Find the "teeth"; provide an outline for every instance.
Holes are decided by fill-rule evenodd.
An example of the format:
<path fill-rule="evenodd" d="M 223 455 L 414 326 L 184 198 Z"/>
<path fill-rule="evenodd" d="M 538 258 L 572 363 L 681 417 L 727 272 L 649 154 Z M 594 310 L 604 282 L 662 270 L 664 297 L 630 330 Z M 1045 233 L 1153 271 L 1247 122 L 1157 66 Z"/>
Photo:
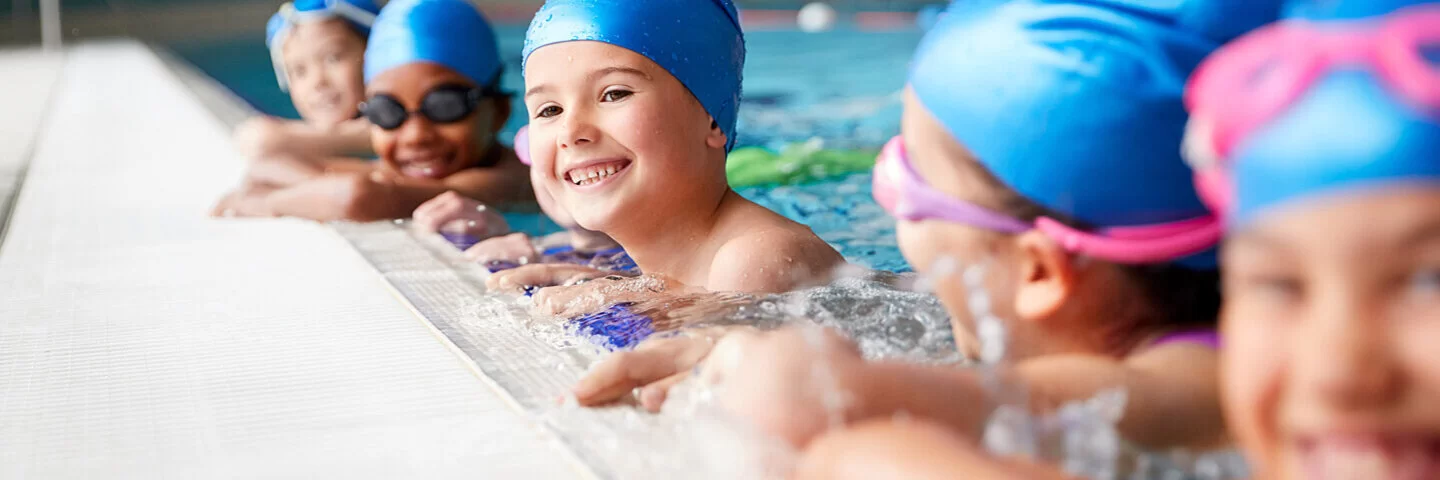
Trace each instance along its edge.
<path fill-rule="evenodd" d="M 578 186 L 592 184 L 617 172 L 619 168 L 613 165 L 601 167 L 590 167 L 580 170 L 573 171 L 569 176 L 569 181 Z"/>

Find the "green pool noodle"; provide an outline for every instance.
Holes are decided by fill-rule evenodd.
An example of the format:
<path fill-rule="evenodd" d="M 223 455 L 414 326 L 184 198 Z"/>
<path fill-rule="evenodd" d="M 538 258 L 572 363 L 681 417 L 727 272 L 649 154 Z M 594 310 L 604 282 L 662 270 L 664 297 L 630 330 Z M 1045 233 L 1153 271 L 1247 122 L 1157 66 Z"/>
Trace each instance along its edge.
<path fill-rule="evenodd" d="M 744 187 L 766 185 L 787 185 L 809 183 L 837 176 L 865 171 L 873 168 L 878 150 L 850 150 L 817 148 L 806 144 L 794 144 L 777 153 L 763 147 L 743 147 L 735 150 L 727 157 L 727 176 L 732 187 Z"/>

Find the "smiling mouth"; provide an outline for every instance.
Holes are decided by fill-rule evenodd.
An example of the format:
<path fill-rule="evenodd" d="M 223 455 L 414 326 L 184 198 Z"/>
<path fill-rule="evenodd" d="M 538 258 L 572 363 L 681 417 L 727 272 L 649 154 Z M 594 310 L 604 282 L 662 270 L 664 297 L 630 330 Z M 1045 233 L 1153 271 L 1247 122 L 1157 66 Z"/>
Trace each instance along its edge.
<path fill-rule="evenodd" d="M 442 177 L 448 162 L 441 156 L 436 156 L 420 159 L 408 159 L 397 162 L 400 172 L 406 176 L 416 178 L 424 178 L 437 179 Z"/>
<path fill-rule="evenodd" d="M 586 186 L 599 183 L 618 173 L 622 172 L 630 166 L 631 161 L 627 160 L 617 160 L 587 166 L 570 170 L 564 175 L 564 179 L 568 182 L 576 186 Z"/>
<path fill-rule="evenodd" d="M 333 111 L 341 109 L 341 96 L 338 94 L 326 94 L 310 102 L 311 108 L 316 110 Z"/>

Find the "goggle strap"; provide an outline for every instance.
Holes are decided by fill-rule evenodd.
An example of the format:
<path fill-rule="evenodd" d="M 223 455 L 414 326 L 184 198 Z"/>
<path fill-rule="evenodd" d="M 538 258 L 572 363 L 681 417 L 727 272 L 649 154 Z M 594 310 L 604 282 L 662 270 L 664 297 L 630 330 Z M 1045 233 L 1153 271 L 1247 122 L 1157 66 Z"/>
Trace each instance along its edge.
<path fill-rule="evenodd" d="M 1221 223 L 1214 215 L 1182 221 L 1148 226 L 1112 228 L 1099 235 L 1074 229 L 1048 217 L 1036 219 L 1035 228 L 1060 243 L 1067 251 L 1125 264 L 1163 263 L 1208 250 L 1218 243 L 1222 235 Z"/>

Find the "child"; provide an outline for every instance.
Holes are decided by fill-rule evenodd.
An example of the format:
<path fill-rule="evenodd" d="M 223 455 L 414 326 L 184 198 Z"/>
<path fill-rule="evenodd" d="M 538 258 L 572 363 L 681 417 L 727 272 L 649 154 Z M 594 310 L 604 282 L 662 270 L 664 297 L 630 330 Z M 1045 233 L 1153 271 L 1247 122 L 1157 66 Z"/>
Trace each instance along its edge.
<path fill-rule="evenodd" d="M 508 96 L 497 90 L 501 67 L 493 33 L 479 11 L 465 0 L 397 0 L 387 5 L 377 18 L 365 56 L 365 78 L 369 97 L 361 109 L 372 124 L 372 142 L 381 160 L 378 165 L 358 171 L 313 171 L 305 173 L 303 180 L 284 187 L 257 187 L 224 201 L 218 209 L 239 216 L 294 216 L 318 220 L 375 220 L 407 217 L 424 201 L 451 190 L 501 208 L 534 202 L 526 171 L 513 152 L 494 140 L 509 114 Z"/>
<path fill-rule="evenodd" d="M 537 170 L 531 168 L 531 177 L 538 205 L 546 215 L 566 230 L 534 241 L 525 233 L 510 233 L 509 225 L 501 215 L 480 202 L 449 192 L 429 201 L 417 208 L 413 216 L 416 227 L 422 231 L 441 234 L 465 251 L 466 256 L 495 270 L 514 265 L 521 265 L 562 258 L 590 263 L 598 257 L 619 257 L 624 256 L 617 243 L 604 234 L 587 230 L 575 224 L 572 216 L 560 208 L 536 176 Z M 523 163 L 529 164 L 527 127 L 522 127 L 516 137 L 516 153 Z M 629 264 L 627 255 L 620 262 Z M 591 272 L 583 269 L 579 272 Z"/>
<path fill-rule="evenodd" d="M 368 124 L 359 117 L 358 107 L 364 96 L 362 68 L 367 39 L 379 8 L 372 0 L 297 0 L 283 5 L 267 24 L 267 41 L 280 88 L 288 92 L 296 109 L 304 120 L 299 122 L 266 117 L 255 118 L 237 128 L 236 143 L 246 156 L 256 160 L 276 156 L 294 157 L 302 161 L 321 160 L 340 155 L 371 153 Z"/>
<path fill-rule="evenodd" d="M 529 30 L 524 53 L 530 151 L 538 180 L 580 227 L 613 237 L 651 279 L 644 296 L 661 289 L 697 288 L 714 291 L 779 292 L 805 285 L 843 261 L 837 252 L 804 227 L 743 198 L 729 188 L 725 174 L 726 152 L 734 146 L 744 45 L 735 7 L 729 0 L 551 0 L 537 14 Z M 603 305 L 623 299 L 599 293 L 620 289 L 607 278 L 583 286 L 545 289 L 536 295 L 536 304 L 556 306 L 555 299 L 594 295 Z M 541 265 L 492 275 L 490 285 L 507 285 L 506 278 L 531 277 L 537 272 L 563 270 Z M 539 284 L 555 285 L 554 277 Z"/>
<path fill-rule="evenodd" d="M 1285 22 L 1258 31 L 1221 50 L 1197 72 L 1189 95 L 1194 119 L 1188 145 L 1206 196 L 1226 220 L 1223 388 L 1226 415 L 1258 479 L 1319 478 L 1415 479 L 1440 477 L 1440 356 L 1434 342 L 1440 335 L 1440 80 L 1434 59 L 1423 54 L 1440 36 L 1440 4 L 1431 3 L 1378 18 L 1332 23 Z"/>
<path fill-rule="evenodd" d="M 1009 340 L 1002 345 L 1007 359 L 1000 372 L 1027 385 L 1035 408 L 1043 410 L 1122 386 L 1130 396 L 1120 430 L 1130 440 L 1148 447 L 1208 447 L 1227 443 L 1219 409 L 1215 324 L 1220 296 L 1213 249 L 1220 227 L 1197 197 L 1178 152 L 1186 117 L 1180 99 L 1184 77 L 1217 42 L 1177 27 L 1163 17 L 1142 16 L 1087 3 L 1017 1 L 989 7 L 959 1 L 926 37 L 913 64 L 902 117 L 902 136 L 887 146 L 875 169 L 875 196 L 899 221 L 897 236 L 906 259 L 933 282 L 937 296 L 948 307 L 959 348 L 975 357 L 982 347 L 971 307 L 985 308 L 1003 321 Z M 828 333 L 814 338 L 789 330 L 765 335 L 734 336 L 724 342 L 737 353 L 708 362 L 725 384 L 722 398 L 735 412 L 797 445 L 804 445 L 833 421 L 853 422 L 905 412 L 943 424 L 964 437 L 977 438 L 994 405 L 980 371 L 889 362 L 865 363 L 851 343 Z M 612 400 L 621 387 L 647 383 L 690 367 L 661 359 L 642 359 L 668 368 L 648 369 L 620 358 L 598 367 L 575 391 L 583 404 Z M 851 402 L 828 415 L 811 366 L 824 365 Z M 982 292 L 961 281 L 966 271 L 983 266 Z M 641 400 L 664 396 L 646 387 Z"/>
<path fill-rule="evenodd" d="M 1440 329 L 1440 181 L 1440 96 L 1433 62 L 1418 54 L 1440 29 L 1440 4 L 1433 3 L 1362 21 L 1311 23 L 1292 21 L 1267 27 L 1233 43 L 1212 56 L 1195 76 L 1189 96 L 1193 115 L 1186 149 L 1206 198 L 1226 219 L 1222 370 L 1224 407 L 1232 430 L 1257 479 L 1329 478 L 1402 479 L 1440 478 L 1440 412 L 1433 407 L 1440 396 L 1440 361 L 1433 344 Z M 831 474 L 856 472 L 856 466 L 882 464 L 897 478 L 944 478 L 993 470 L 995 460 L 974 456 L 971 446 L 906 425 L 888 424 L 826 437 L 806 456 L 799 478 L 843 478 Z M 865 454 L 878 448 L 932 452 L 932 459 Z M 1347 14 L 1367 17 L 1381 10 L 1377 4 L 1340 2 Z M 1012 478 L 1021 472 L 1004 468 Z"/>

